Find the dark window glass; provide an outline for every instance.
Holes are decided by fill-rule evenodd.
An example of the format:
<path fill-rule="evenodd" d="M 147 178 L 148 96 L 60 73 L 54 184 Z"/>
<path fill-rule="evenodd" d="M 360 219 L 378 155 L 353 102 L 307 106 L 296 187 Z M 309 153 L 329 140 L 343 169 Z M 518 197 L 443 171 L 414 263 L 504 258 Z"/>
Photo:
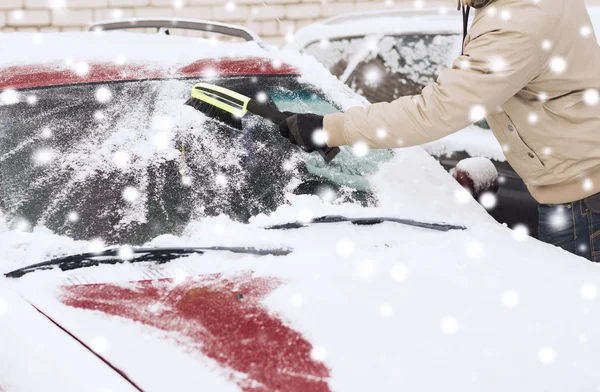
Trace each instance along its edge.
<path fill-rule="evenodd" d="M 257 214 L 271 212 L 285 201 L 285 192 L 317 193 L 330 188 L 343 200 L 365 204 L 374 201 L 360 174 L 375 171 L 377 161 L 388 159 L 390 152 L 381 152 L 363 161 L 344 151 L 330 167 L 317 156 L 300 152 L 279 135 L 276 125 L 249 114 L 243 119 L 244 131 L 233 130 L 184 105 L 192 86 L 198 79 L 144 81 L 51 87 L 18 91 L 19 103 L 0 106 L 0 205 L 12 225 L 23 218 L 32 225 L 43 225 L 58 233 L 81 239 L 101 238 L 108 243 L 142 243 L 162 233 L 179 233 L 191 220 L 223 214 L 242 222 Z M 267 91 L 287 110 L 332 112 L 337 109 L 320 91 L 298 82 L 296 77 L 235 77 L 211 81 L 246 95 Z M 29 104 L 28 97 L 36 97 L 36 104 Z"/>

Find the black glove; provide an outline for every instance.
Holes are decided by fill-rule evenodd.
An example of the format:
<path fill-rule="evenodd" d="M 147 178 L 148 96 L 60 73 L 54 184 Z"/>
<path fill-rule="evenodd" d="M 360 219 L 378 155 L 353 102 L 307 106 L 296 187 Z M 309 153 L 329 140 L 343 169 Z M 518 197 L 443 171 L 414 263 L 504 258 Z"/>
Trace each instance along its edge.
<path fill-rule="evenodd" d="M 310 152 L 327 147 L 323 144 L 319 145 L 314 142 L 314 133 L 323 129 L 323 116 L 312 114 L 297 114 L 286 112 L 284 113 L 290 116 L 286 120 L 281 122 L 279 125 L 280 132 L 282 136 L 290 140 L 291 143 L 301 147 L 305 152 Z"/>

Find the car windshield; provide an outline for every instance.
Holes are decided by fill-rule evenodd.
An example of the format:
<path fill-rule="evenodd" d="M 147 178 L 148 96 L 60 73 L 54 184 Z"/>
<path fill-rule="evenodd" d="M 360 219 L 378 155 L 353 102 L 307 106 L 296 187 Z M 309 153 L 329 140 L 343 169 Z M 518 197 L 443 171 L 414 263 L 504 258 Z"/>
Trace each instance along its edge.
<path fill-rule="evenodd" d="M 223 214 L 242 222 L 259 213 L 269 213 L 285 202 L 285 193 L 318 194 L 341 201 L 368 204 L 377 203 L 362 175 L 375 172 L 379 163 L 392 157 L 391 151 L 378 151 L 364 160 L 345 150 L 328 166 L 318 155 L 302 153 L 279 135 L 276 125 L 253 115 L 243 117 L 243 131 L 234 130 L 183 104 L 198 79 L 173 79 L 120 82 L 45 87 L 9 92 L 15 99 L 0 106 L 0 207 L 12 227 L 24 229 L 40 225 L 77 239 L 101 239 L 108 244 L 124 243 L 141 244 L 163 233 L 179 234 L 190 221 Z M 300 82 L 296 76 L 248 76 L 207 80 L 251 97 L 266 91 L 270 104 L 284 111 L 330 113 L 339 110 L 335 102 L 330 102 L 322 92 L 310 85 Z"/>

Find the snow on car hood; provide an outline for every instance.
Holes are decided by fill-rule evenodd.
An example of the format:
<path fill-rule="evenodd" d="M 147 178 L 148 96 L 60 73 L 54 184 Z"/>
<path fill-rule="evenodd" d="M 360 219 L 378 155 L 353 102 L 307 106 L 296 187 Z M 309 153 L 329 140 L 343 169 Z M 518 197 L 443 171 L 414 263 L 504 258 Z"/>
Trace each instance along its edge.
<path fill-rule="evenodd" d="M 182 236 L 163 235 L 150 242 L 148 246 L 250 246 L 294 249 L 290 255 L 256 257 L 217 252 L 174 260 L 166 264 L 105 265 L 64 272 L 56 270 L 35 272 L 17 280 L 1 279 L 0 284 L 17 291 L 147 391 L 207 386 L 212 392 L 255 388 L 295 390 L 435 390 L 443 388 L 470 391 L 540 390 L 559 391 L 590 388 L 600 382 L 595 366 L 600 357 L 599 311 L 596 298 L 600 272 L 594 264 L 496 224 L 473 199 L 462 199 L 461 189 L 422 149 L 403 149 L 371 179 L 380 196 L 380 207 L 366 208 L 353 205 L 332 206 L 313 196 L 289 196 L 289 203 L 270 215 L 257 216 L 248 224 L 236 223 L 223 216 L 192 223 Z M 0 238 L 3 272 L 57 254 L 81 252 L 94 244 L 74 241 L 37 228 L 33 233 L 2 232 Z M 355 226 L 348 224 L 322 224 L 294 230 L 263 230 L 267 225 L 325 213 L 360 216 L 387 215 L 463 223 L 468 230 L 438 232 L 388 223 L 372 226 Z M 262 333 L 248 333 L 247 318 L 254 320 L 249 327 L 261 326 Z M 291 342 L 293 349 L 285 351 L 280 342 Z M 211 303 L 220 305 L 208 313 Z"/>

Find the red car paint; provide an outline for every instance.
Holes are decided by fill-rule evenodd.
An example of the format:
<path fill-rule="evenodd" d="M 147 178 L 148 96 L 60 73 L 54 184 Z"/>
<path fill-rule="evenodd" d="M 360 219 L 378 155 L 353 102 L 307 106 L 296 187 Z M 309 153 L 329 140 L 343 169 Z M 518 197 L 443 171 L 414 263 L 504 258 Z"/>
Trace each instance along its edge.
<path fill-rule="evenodd" d="M 89 63 L 89 71 L 84 75 L 79 75 L 75 70 L 60 64 L 16 66 L 0 69 L 0 90 L 11 89 L 19 89 L 60 85 L 153 79 L 183 78 L 190 77 L 253 75 L 266 75 L 299 74 L 298 70 L 286 64 L 279 63 L 268 59 L 258 57 L 254 58 L 235 59 L 227 58 L 199 60 L 181 68 L 172 68 L 147 64 L 135 64 L 119 65 L 108 63 Z"/>
<path fill-rule="evenodd" d="M 224 278 L 219 274 L 203 275 L 177 284 L 171 279 L 133 282 L 128 285 L 99 284 L 65 287 L 62 302 L 71 307 L 101 311 L 107 314 L 127 318 L 172 333 L 192 338 L 179 341 L 189 349 L 198 350 L 208 357 L 218 362 L 223 368 L 246 374 L 248 378 L 238 379 L 231 377 L 243 391 L 330 392 L 327 380 L 330 372 L 324 364 L 311 358 L 311 345 L 302 335 L 285 324 L 281 319 L 270 313 L 261 304 L 262 299 L 283 283 L 280 279 L 254 277 L 248 273 L 234 278 Z"/>

